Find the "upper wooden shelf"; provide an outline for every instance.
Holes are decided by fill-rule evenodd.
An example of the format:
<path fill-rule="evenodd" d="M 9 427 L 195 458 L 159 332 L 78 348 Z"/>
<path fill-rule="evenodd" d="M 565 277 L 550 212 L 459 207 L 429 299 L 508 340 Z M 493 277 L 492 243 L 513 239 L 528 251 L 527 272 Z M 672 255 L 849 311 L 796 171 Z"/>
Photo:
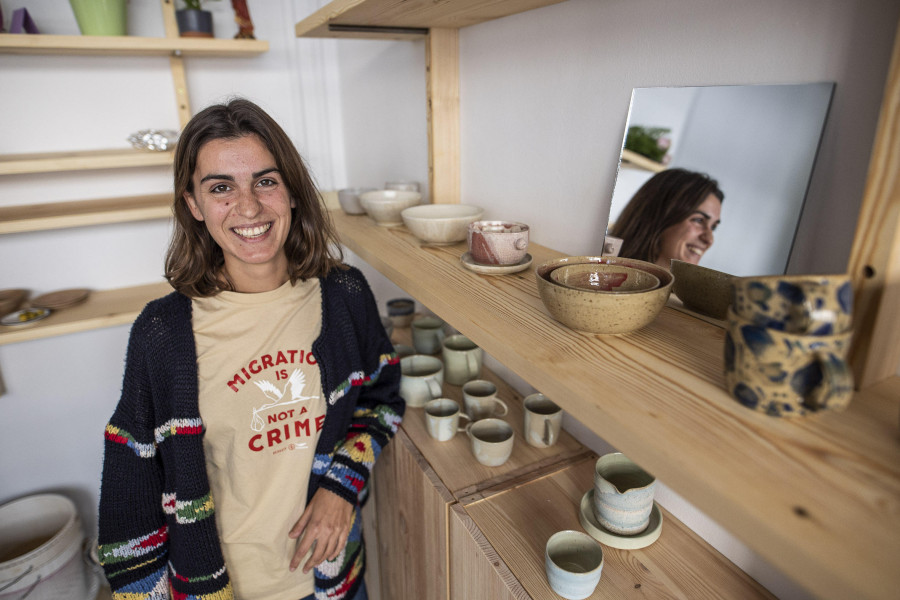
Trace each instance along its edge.
<path fill-rule="evenodd" d="M 81 304 L 56 311 L 46 318 L 31 324 L 12 326 L 0 325 L 0 345 L 22 342 L 129 323 L 133 322 L 147 302 L 160 297 L 172 291 L 171 286 L 166 282 L 162 282 L 132 287 L 95 291 Z"/>
<path fill-rule="evenodd" d="M 18 233 L 83 226 L 126 222 L 171 217 L 172 194 L 156 194 L 143 196 L 80 201 L 58 202 L 41 204 L 0 207 L 0 234 Z"/>
<path fill-rule="evenodd" d="M 466 246 L 426 247 L 404 228 L 380 228 L 367 217 L 332 211 L 335 224 L 346 246 L 537 389 L 546 394 L 592 431 L 626 454 L 798 582 L 821 598 L 892 598 L 900 587 L 896 558 L 900 553 L 900 452 L 896 398 L 900 396 L 900 378 L 895 377 L 857 394 L 846 411 L 790 420 L 777 419 L 745 409 L 725 392 L 723 381 L 724 331 L 719 327 L 667 307 L 651 325 L 626 336 L 602 336 L 572 331 L 552 319 L 539 299 L 533 267 L 562 254 L 534 243 L 528 248 L 535 265 L 518 275 L 483 276 L 464 269 L 458 261 Z"/>
<path fill-rule="evenodd" d="M 128 148 L 119 149 L 61 152 L 8 155 L 0 155 L 0 175 L 8 175 L 85 170 L 157 166 L 172 166 L 174 153 L 170 151 L 163 152 L 139 150 Z"/>
<path fill-rule="evenodd" d="M 460 28 L 561 2 L 561 0 L 457 0 L 438 2 L 430 0 L 334 0 L 298 23 L 295 28 L 296 36 L 303 37 L 366 38 L 371 39 L 407 39 L 424 35 L 431 28 Z"/>
<path fill-rule="evenodd" d="M 260 40 L 247 40 L 176 37 L 171 38 L 165 37 L 107 36 L 7 34 L 0 34 L 0 52 L 19 54 L 41 54 L 120 55 L 169 55 L 175 53 L 185 56 L 219 56 L 246 57 L 253 56 L 269 51 L 269 42 Z"/>
<path fill-rule="evenodd" d="M 633 151 L 627 149 L 623 149 L 621 155 L 622 162 L 623 166 L 628 166 L 654 172 L 660 172 L 666 170 L 667 167 L 661 163 L 650 159 Z"/>

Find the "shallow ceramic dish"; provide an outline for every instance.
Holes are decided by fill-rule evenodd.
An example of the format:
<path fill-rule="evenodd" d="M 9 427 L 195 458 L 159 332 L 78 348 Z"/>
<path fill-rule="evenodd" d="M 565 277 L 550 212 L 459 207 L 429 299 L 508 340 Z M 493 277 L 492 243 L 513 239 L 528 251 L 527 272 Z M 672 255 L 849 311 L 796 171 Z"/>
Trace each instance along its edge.
<path fill-rule="evenodd" d="M 519 272 L 526 269 L 532 264 L 533 258 L 530 254 L 526 253 L 524 257 L 517 263 L 512 265 L 487 265 L 476 262 L 469 251 L 460 256 L 460 261 L 463 267 L 480 274 L 491 275 L 501 275 Z"/>
<path fill-rule="evenodd" d="M 592 263 L 562 266 L 550 272 L 550 276 L 553 281 L 567 287 L 603 293 L 632 293 L 650 290 L 659 286 L 659 279 L 654 275 L 646 271 L 620 265 L 612 265 Z"/>
<path fill-rule="evenodd" d="M 424 242 L 434 244 L 452 244 L 466 240 L 468 224 L 481 218 L 484 209 L 475 206 L 463 204 L 423 204 L 404 209 L 401 213 L 402 220 L 411 233 Z"/>
<path fill-rule="evenodd" d="M 673 287 L 673 291 L 686 308 L 707 316 L 722 320 L 726 318 L 728 308 L 732 301 L 732 275 L 719 271 L 675 259 L 671 260 L 671 270 L 675 280 Z"/>
<path fill-rule="evenodd" d="M 51 314 L 51 310 L 44 308 L 26 308 L 6 315 L 0 319 L 0 324 L 7 326 L 18 326 L 30 324 L 45 318 Z"/>
<path fill-rule="evenodd" d="M 597 519 L 593 511 L 593 498 L 594 490 L 590 489 L 583 497 L 580 505 L 579 516 L 581 524 L 589 535 L 604 545 L 619 549 L 632 550 L 647 547 L 656 541 L 661 535 L 663 517 L 658 504 L 654 502 L 650 516 L 648 527 L 640 533 L 632 535 L 624 535 L 613 533 L 602 526 Z"/>
<path fill-rule="evenodd" d="M 359 194 L 359 200 L 366 212 L 379 226 L 398 226 L 403 224 L 401 213 L 404 209 L 420 204 L 422 196 L 420 192 L 391 190 L 377 190 Z"/>
<path fill-rule="evenodd" d="M 667 301 L 674 279 L 668 270 L 652 263 L 628 258 L 605 256 L 572 256 L 549 261 L 538 266 L 535 271 L 538 289 L 542 301 L 553 318 L 570 328 L 591 333 L 606 334 L 622 334 L 631 332 L 646 326 L 655 319 Z M 553 282 L 550 273 L 556 268 L 568 265 L 585 263 L 609 264 L 636 268 L 650 273 L 659 279 L 661 285 L 651 290 L 627 294 L 603 293 L 569 288 Z"/>

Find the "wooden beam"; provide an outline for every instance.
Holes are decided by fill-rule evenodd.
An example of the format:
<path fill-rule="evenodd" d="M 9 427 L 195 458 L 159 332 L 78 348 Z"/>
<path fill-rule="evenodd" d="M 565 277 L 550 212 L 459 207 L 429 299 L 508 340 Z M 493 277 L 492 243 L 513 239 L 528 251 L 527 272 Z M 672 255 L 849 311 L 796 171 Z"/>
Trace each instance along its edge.
<path fill-rule="evenodd" d="M 433 203 L 460 203 L 460 168 L 459 79 L 459 43 L 458 28 L 439 28 L 430 30 L 426 43 L 427 106 L 429 150 L 429 185 Z"/>

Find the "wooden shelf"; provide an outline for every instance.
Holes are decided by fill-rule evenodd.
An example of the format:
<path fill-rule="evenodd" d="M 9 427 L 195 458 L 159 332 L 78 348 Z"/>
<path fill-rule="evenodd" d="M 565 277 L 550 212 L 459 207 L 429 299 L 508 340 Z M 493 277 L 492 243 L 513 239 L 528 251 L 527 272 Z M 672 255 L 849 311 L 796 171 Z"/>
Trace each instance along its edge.
<path fill-rule="evenodd" d="M 900 585 L 896 559 L 900 554 L 900 464 L 897 399 L 900 394 L 900 378 L 895 377 L 856 395 L 847 411 L 782 421 L 743 408 L 723 390 L 723 329 L 667 307 L 651 325 L 626 336 L 600 336 L 573 331 L 552 320 L 538 296 L 533 268 L 508 276 L 480 276 L 461 267 L 459 259 L 466 246 L 425 247 L 404 228 L 380 228 L 368 218 L 331 211 L 344 245 L 536 388 L 546 394 L 586 426 L 641 465 L 806 588 L 823 598 L 889 598 Z M 529 248 L 535 266 L 562 254 L 534 243 Z"/>
<path fill-rule="evenodd" d="M 91 170 L 159 166 L 172 166 L 174 153 L 170 151 L 163 152 L 139 150 L 128 148 L 119 149 L 7 155 L 0 155 L 0 175 L 9 175 L 86 170 Z"/>
<path fill-rule="evenodd" d="M 62 54 L 96 55 L 141 56 L 155 55 L 162 56 L 174 54 L 183 56 L 238 57 L 251 57 L 268 51 L 269 45 L 268 41 L 255 40 L 166 37 L 157 38 L 130 36 L 109 36 L 0 34 L 0 53 L 27 54 Z"/>
<path fill-rule="evenodd" d="M 22 342 L 129 323 L 133 322 L 147 302 L 171 292 L 172 289 L 167 282 L 163 282 L 131 287 L 108 290 L 94 291 L 84 303 L 68 308 L 55 311 L 48 317 L 29 325 L 15 326 L 0 326 L 0 345 Z"/>
<path fill-rule="evenodd" d="M 630 166 L 634 168 L 655 172 L 660 172 L 666 170 L 667 168 L 664 164 L 654 161 L 633 151 L 627 149 L 623 149 L 621 155 L 622 162 L 623 166 Z"/>
<path fill-rule="evenodd" d="M 455 0 L 451 2 L 434 2 L 430 0 L 415 0 L 400 2 L 396 0 L 334 0 L 297 24 L 295 30 L 297 37 L 320 37 L 386 39 L 405 39 L 421 37 L 431 28 L 460 28 L 561 2 L 565 0 L 494 0 L 487 2 L 480 0 Z M 342 28 L 338 32 L 332 26 Z"/>
<path fill-rule="evenodd" d="M 172 194 L 157 194 L 145 196 L 51 203 L 4 207 L 0 207 L 0 234 L 20 233 L 83 226 L 127 222 L 171 217 Z"/>

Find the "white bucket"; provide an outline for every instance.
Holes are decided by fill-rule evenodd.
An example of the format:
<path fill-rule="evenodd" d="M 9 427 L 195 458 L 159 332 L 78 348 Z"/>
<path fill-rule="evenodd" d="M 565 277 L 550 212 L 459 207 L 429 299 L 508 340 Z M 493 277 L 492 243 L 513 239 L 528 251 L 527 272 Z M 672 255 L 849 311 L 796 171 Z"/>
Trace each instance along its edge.
<path fill-rule="evenodd" d="M 0 600 L 95 600 L 97 574 L 87 566 L 83 557 L 83 533 L 80 519 L 73 502 L 64 496 L 55 494 L 42 494 L 22 498 L 0 506 Z"/>

